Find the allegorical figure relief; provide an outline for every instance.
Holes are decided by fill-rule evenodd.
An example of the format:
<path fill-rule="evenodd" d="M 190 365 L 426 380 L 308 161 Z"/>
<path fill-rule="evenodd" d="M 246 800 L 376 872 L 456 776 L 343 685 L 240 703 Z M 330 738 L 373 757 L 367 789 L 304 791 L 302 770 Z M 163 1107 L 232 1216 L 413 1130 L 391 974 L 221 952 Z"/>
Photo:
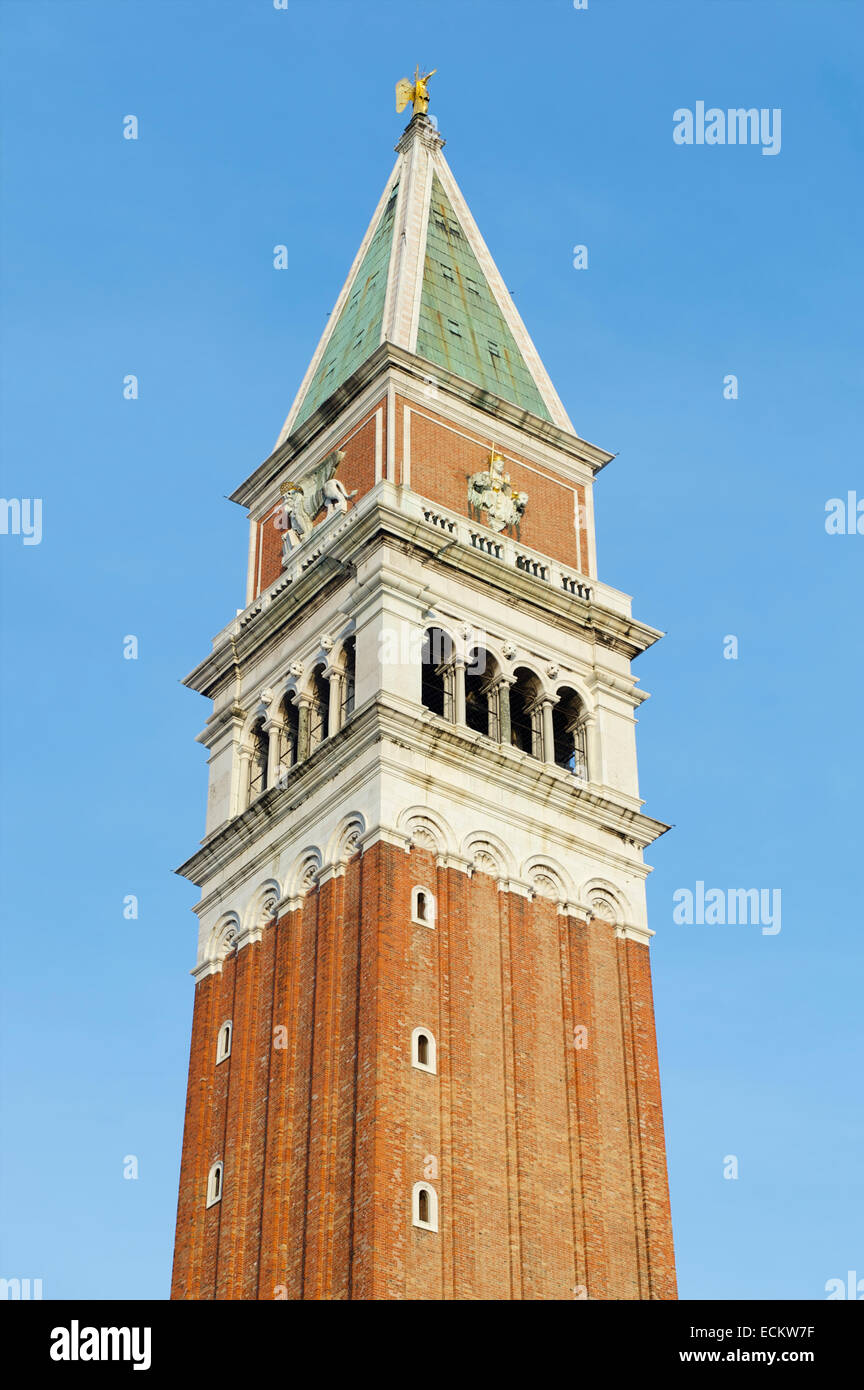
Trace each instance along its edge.
<path fill-rule="evenodd" d="M 314 518 L 322 507 L 326 507 L 326 520 L 335 512 L 347 512 L 349 501 L 357 495 L 357 490 L 349 492 L 335 474 L 344 457 L 344 451 L 334 450 L 308 474 L 298 480 L 284 484 L 281 489 L 283 501 L 280 524 L 285 533 L 282 546 L 284 566 L 292 550 L 300 546 L 314 529 Z"/>
<path fill-rule="evenodd" d="M 504 460 L 492 449 L 487 469 L 471 475 L 468 481 L 468 501 L 470 514 L 485 522 L 492 530 L 499 532 L 508 527 L 517 526 L 521 520 L 528 502 L 528 494 L 514 491 L 511 486 L 510 479 L 504 468 Z"/>

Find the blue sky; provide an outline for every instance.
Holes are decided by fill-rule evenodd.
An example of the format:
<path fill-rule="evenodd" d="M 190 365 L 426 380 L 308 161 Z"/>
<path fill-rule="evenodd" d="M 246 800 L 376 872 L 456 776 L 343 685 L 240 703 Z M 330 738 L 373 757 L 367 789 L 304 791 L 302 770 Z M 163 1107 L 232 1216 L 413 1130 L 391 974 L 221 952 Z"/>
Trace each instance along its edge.
<path fill-rule="evenodd" d="M 647 810 L 676 827 L 650 850 L 649 917 L 680 1291 L 684 1298 L 823 1298 L 826 1280 L 864 1269 L 861 1169 L 860 609 L 864 535 L 826 535 L 825 502 L 864 489 L 856 406 L 861 390 L 861 15 L 853 3 L 591 0 L 583 12 L 567 1 L 439 0 L 432 8 L 385 2 L 219 0 L 4 0 L 2 450 L 4 496 L 43 498 L 42 544 L 0 535 L 3 588 L 3 1276 L 43 1278 L 45 1297 L 166 1297 L 169 1284 L 192 1000 L 196 889 L 171 873 L 204 834 L 205 751 L 194 742 L 209 706 L 178 683 L 244 599 L 247 523 L 225 496 L 269 453 L 390 169 L 403 120 L 393 112 L 393 83 L 418 62 L 440 69 L 431 86 L 448 159 L 579 433 L 618 455 L 596 488 L 600 578 L 635 596 L 634 613 L 669 634 L 635 666 L 652 699 L 639 712 L 640 777 Z M 673 111 L 705 105 L 782 109 L 782 150 L 674 144 Z M 672 893 L 696 885 L 782 890 L 782 930 L 674 924 Z M 122 139 L 123 116 L 138 115 L 140 139 Z M 289 247 L 290 269 L 273 270 L 275 244 Z M 139 897 L 139 920 L 123 920 L 124 895 Z M 139 376 L 139 399 L 123 400 L 125 374 Z M 573 270 L 573 245 L 588 246 L 588 270 Z M 139 637 L 139 660 L 122 659 L 125 635 Z M 123 1180 L 123 1159 L 138 1157 L 139 1180 Z M 725 1156 L 738 1156 L 739 1179 L 723 1179 Z M 739 377 L 739 399 L 723 399 L 728 373 Z M 723 659 L 725 636 L 738 637 L 738 659 Z"/>

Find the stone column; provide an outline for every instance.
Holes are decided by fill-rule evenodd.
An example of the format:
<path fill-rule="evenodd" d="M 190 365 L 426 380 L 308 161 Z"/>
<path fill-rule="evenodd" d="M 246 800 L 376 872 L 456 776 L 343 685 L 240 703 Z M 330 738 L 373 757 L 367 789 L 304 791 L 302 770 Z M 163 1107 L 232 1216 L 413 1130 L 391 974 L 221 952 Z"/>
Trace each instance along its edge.
<path fill-rule="evenodd" d="M 542 723 L 542 760 L 546 763 L 554 763 L 555 759 L 554 752 L 554 729 L 552 713 L 553 707 L 557 702 L 557 697 L 550 697 L 546 696 L 539 702 L 540 706 Z"/>
<path fill-rule="evenodd" d="M 511 746 L 511 728 L 509 695 L 511 686 L 515 683 L 515 677 L 509 676 L 502 676 L 495 682 L 494 693 L 498 703 L 498 734 L 500 743 L 506 746 Z"/>
<path fill-rule="evenodd" d="M 453 711 L 454 723 L 465 726 L 466 720 L 465 661 L 461 658 L 455 658 L 451 664 L 450 669 L 452 673 L 454 707 Z"/>
<path fill-rule="evenodd" d="M 328 737 L 333 737 L 340 729 L 342 725 L 342 712 L 344 677 L 343 671 L 337 668 L 328 666 L 323 673 L 329 682 L 328 723 L 327 733 Z"/>
<path fill-rule="evenodd" d="M 309 756 L 310 732 L 310 716 L 312 700 L 309 694 L 300 694 L 293 699 L 298 708 L 297 762 L 301 762 Z"/>
<path fill-rule="evenodd" d="M 245 810 L 248 804 L 251 755 L 251 749 L 247 748 L 240 749 L 238 781 L 236 792 L 236 800 L 235 813 L 238 814 Z"/>
<path fill-rule="evenodd" d="M 268 736 L 268 758 L 266 783 L 268 788 L 273 787 L 278 779 L 281 745 L 282 724 L 280 719 L 274 718 L 265 722 L 264 729 Z"/>
<path fill-rule="evenodd" d="M 587 765 L 586 776 L 588 781 L 603 782 L 602 763 L 602 756 L 599 733 L 599 722 L 593 714 L 585 718 L 585 729 L 586 757 Z"/>

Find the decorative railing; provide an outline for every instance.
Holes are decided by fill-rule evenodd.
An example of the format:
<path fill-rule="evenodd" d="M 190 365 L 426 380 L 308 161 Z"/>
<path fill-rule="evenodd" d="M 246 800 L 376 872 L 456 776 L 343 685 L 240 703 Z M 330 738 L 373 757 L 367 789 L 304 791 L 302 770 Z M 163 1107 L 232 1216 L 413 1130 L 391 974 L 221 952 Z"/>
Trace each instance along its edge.
<path fill-rule="evenodd" d="M 289 553 L 281 575 L 213 639 L 214 649 L 233 632 L 247 626 L 289 586 L 324 558 L 338 562 L 338 540 L 377 505 L 425 524 L 448 537 L 450 544 L 462 544 L 520 572 L 577 598 L 597 605 L 626 618 L 632 616 L 629 596 L 596 581 L 477 522 L 426 500 L 407 489 L 382 480 L 345 513 L 336 512 L 319 524 L 305 541 Z"/>
<path fill-rule="evenodd" d="M 509 537 L 495 532 L 479 523 L 446 510 L 409 494 L 409 498 L 400 502 L 402 510 L 417 509 L 426 523 L 447 533 L 453 539 L 568 593 L 583 600 L 600 604 L 623 616 L 631 617 L 630 602 L 627 596 L 557 562 L 548 556 L 530 549 Z"/>

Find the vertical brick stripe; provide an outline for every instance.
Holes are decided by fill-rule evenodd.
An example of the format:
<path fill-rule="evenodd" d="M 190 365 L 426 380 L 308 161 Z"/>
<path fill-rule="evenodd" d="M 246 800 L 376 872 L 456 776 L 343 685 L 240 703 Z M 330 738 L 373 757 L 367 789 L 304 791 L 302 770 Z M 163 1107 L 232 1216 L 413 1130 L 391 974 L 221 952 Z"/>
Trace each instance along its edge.
<path fill-rule="evenodd" d="M 648 1298 L 668 1300 L 677 1298 L 677 1290 L 662 1108 L 650 968 L 649 948 L 638 942 L 629 940 L 625 943 L 629 970 L 629 993 L 633 1023 L 634 1074 L 638 1099 L 639 1128 L 643 1169 L 644 1224 L 649 1283 Z"/>
<path fill-rule="evenodd" d="M 261 942 L 244 947 L 196 987 L 172 1293 L 178 1299 L 563 1300 L 584 1284 L 591 1299 L 675 1298 L 675 1278 L 648 950 L 637 942 L 619 939 L 612 924 L 561 916 L 554 901 L 500 891 L 495 877 L 441 866 L 427 848 L 405 850 L 380 841 L 306 896 L 302 908 L 265 927 Z M 439 1232 L 417 1229 L 411 1219 L 411 1190 L 428 1179 L 439 1195 Z M 430 1028 L 437 1042 L 437 1075 L 411 1067 L 411 1034 L 420 1025 Z M 411 922 L 411 890 L 416 883 L 437 893 L 435 928 Z M 209 1165 L 220 1156 L 225 1164 L 222 1201 L 204 1209 Z M 232 1057 L 216 1067 L 217 1031 L 225 1018 L 233 1019 Z M 587 1048 L 574 1048 L 574 1028 L 588 1028 Z M 285 1047 L 273 1047 L 276 1028 L 285 1029 Z"/>

